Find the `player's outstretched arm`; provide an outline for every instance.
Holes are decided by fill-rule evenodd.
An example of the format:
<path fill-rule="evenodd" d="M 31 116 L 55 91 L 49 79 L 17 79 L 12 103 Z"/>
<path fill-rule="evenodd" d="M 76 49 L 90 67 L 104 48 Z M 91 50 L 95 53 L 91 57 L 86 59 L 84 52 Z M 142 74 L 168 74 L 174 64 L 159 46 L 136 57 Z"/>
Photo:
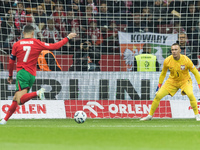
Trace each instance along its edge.
<path fill-rule="evenodd" d="M 67 37 L 60 41 L 56 43 L 52 44 L 42 42 L 38 40 L 37 39 L 37 43 L 40 45 L 39 49 L 42 50 L 56 50 L 60 48 L 64 45 L 71 39 L 75 37 L 76 37 L 77 34 L 75 33 L 70 33 Z"/>
<path fill-rule="evenodd" d="M 165 79 L 168 68 L 166 64 L 166 61 L 164 61 L 162 71 L 159 78 L 159 83 L 157 87 L 155 95 L 156 95 L 158 91 L 161 87 L 164 80 Z"/>
<path fill-rule="evenodd" d="M 195 68 L 197 67 L 194 67 L 191 69 L 190 70 L 194 75 L 200 89 L 200 75 L 197 69 Z"/>

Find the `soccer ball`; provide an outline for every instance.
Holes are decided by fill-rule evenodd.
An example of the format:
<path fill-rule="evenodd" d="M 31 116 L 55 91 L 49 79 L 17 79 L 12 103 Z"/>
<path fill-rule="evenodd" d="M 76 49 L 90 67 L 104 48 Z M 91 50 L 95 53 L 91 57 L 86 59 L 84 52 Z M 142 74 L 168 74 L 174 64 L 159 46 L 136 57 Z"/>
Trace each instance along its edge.
<path fill-rule="evenodd" d="M 74 120 L 78 123 L 84 123 L 87 117 L 86 113 L 83 111 L 77 111 L 74 115 Z"/>

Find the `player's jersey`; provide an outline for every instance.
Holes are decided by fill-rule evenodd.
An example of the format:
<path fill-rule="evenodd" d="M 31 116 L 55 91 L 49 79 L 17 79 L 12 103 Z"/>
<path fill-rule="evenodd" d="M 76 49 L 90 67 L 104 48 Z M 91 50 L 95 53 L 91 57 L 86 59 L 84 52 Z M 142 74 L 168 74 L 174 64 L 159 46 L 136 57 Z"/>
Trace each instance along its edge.
<path fill-rule="evenodd" d="M 161 74 L 164 73 L 166 74 L 167 70 L 169 69 L 170 72 L 169 79 L 173 79 L 173 81 L 181 81 L 188 80 L 190 77 L 189 70 L 193 70 L 194 67 L 195 69 L 195 67 L 192 62 L 188 57 L 184 55 L 180 55 L 180 59 L 179 60 L 175 60 L 171 54 L 169 57 L 168 57 L 164 60 L 163 69 Z M 165 80 L 160 78 L 159 81 L 160 84 L 160 80 Z"/>
<path fill-rule="evenodd" d="M 57 43 L 51 44 L 45 43 L 33 38 L 26 38 L 28 39 L 23 39 L 17 42 L 13 45 L 11 57 L 12 60 L 16 60 L 14 59 L 17 58 L 17 71 L 24 69 L 33 75 L 36 76 L 36 68 L 37 60 L 39 55 L 42 50 L 53 50 L 58 49 L 69 41 L 67 40 L 69 39 L 65 38 Z M 12 69 L 9 69 L 9 76 L 12 76 Z M 10 68 L 12 68 L 11 66 Z"/>

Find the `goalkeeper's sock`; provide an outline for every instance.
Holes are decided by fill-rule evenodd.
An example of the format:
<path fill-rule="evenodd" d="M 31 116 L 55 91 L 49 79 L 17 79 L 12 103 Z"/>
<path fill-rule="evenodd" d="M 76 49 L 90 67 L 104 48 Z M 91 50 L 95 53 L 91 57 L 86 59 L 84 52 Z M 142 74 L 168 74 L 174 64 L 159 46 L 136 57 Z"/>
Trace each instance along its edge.
<path fill-rule="evenodd" d="M 13 101 L 8 110 L 4 119 L 6 121 L 10 118 L 15 111 L 17 107 L 18 106 L 17 101 Z"/>
<path fill-rule="evenodd" d="M 37 96 L 37 92 L 33 92 L 31 93 L 27 93 L 23 95 L 20 99 L 20 104 L 24 104 L 25 103 L 31 99 Z"/>
<path fill-rule="evenodd" d="M 191 92 L 187 89 L 185 89 L 185 92 L 190 100 L 190 104 L 193 110 L 195 115 L 199 114 L 198 113 L 198 108 L 196 99 L 193 93 L 194 92 Z"/>
<path fill-rule="evenodd" d="M 198 113 L 198 108 L 196 99 L 194 100 L 190 100 L 190 103 L 195 115 L 199 114 Z M 194 98 L 195 98 L 195 97 L 194 96 Z"/>
<path fill-rule="evenodd" d="M 159 91 L 156 95 L 152 103 L 150 113 L 149 111 L 149 115 L 153 116 L 153 115 L 157 108 L 159 104 L 161 99 L 165 96 L 169 94 L 169 93 L 166 89 L 161 87 Z"/>
<path fill-rule="evenodd" d="M 151 108 L 149 114 L 149 115 L 153 116 L 153 115 L 157 108 L 160 102 L 160 99 L 156 99 L 156 96 L 152 103 Z"/>

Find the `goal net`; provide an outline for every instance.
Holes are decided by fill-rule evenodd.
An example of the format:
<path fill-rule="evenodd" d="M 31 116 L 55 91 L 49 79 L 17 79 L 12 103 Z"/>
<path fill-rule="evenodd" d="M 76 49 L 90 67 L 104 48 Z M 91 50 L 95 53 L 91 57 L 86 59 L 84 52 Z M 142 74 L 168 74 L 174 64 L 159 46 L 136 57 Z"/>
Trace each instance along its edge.
<path fill-rule="evenodd" d="M 1 101 L 8 100 L 12 100 L 15 92 L 16 69 L 14 73 L 12 85 L 7 83 L 9 58 L 11 54 L 14 43 L 24 38 L 23 31 L 25 25 L 30 24 L 34 27 L 34 38 L 38 39 L 46 43 L 55 43 L 66 37 L 69 33 L 73 32 L 77 33 L 77 36 L 59 49 L 43 54 L 42 62 L 38 59 L 36 80 L 30 91 L 35 91 L 43 87 L 47 91 L 45 94 L 46 100 L 64 100 L 67 117 L 73 117 L 74 112 L 78 110 L 84 110 L 89 117 L 96 118 L 138 118 L 146 116 L 150 109 L 165 58 L 171 55 L 171 45 L 178 42 L 181 47 L 181 54 L 186 55 L 190 58 L 198 70 L 200 69 L 199 64 L 199 46 L 200 20 L 199 16 L 200 8 L 200 2 L 187 0 L 183 1 L 165 0 L 136 0 L 132 1 L 124 0 L 0 0 L 0 70 L 0 93 Z M 162 117 L 172 118 L 172 107 L 177 106 L 171 100 L 180 100 L 189 102 L 187 96 L 182 96 L 179 90 L 174 97 L 168 96 L 164 97 L 155 113 L 155 117 Z M 138 64 L 140 55 L 146 53 L 153 54 L 151 60 Z M 195 79 L 192 74 L 194 93 L 198 101 L 198 87 Z M 185 109 L 190 109 L 189 106 Z"/>

